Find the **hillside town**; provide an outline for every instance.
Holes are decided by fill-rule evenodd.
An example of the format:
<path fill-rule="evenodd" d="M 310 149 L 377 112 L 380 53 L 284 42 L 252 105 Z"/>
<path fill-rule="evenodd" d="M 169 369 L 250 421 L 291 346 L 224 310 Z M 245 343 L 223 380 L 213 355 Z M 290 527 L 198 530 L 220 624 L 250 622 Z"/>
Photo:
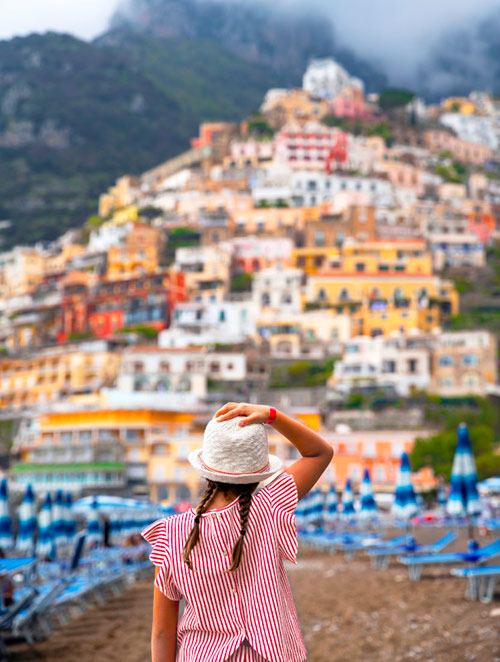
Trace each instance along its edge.
<path fill-rule="evenodd" d="M 189 451 L 200 446 L 203 427 L 221 402 L 237 400 L 275 404 L 322 433 L 335 446 L 336 458 L 321 480 L 360 485 L 363 467 L 370 467 L 376 490 L 392 492 L 402 451 L 411 452 L 416 439 L 432 432 L 417 403 L 433 397 L 448 399 L 498 396 L 498 337 L 488 326 L 459 327 L 464 284 L 484 273 L 500 232 L 500 103 L 483 91 L 431 105 L 401 90 L 365 95 L 364 84 L 331 59 L 311 61 L 299 89 L 269 89 L 259 109 L 243 122 L 204 122 L 188 150 L 139 175 L 124 174 L 99 197 L 98 208 L 83 227 L 66 232 L 57 241 L 0 252 L 0 399 L 3 433 L 1 462 L 13 491 L 22 492 L 27 484 L 48 491 L 60 486 L 78 496 L 104 490 L 110 494 L 142 496 L 172 504 L 197 498 L 200 480 L 187 461 Z M 288 462 L 297 449 L 278 434 L 270 434 L 271 451 Z M 439 479 L 428 466 L 414 475 L 417 488 L 432 489 Z M 483 305 L 498 312 L 500 286 Z"/>

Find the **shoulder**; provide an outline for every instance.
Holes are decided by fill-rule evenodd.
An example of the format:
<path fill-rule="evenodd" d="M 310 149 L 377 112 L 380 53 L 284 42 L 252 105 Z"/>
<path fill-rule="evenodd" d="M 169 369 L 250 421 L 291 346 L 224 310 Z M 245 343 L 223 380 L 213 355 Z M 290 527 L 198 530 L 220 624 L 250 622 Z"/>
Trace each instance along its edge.
<path fill-rule="evenodd" d="M 296 484 L 293 476 L 285 471 L 283 471 L 258 491 L 256 498 L 271 505 L 272 509 L 279 509 L 294 510 L 298 500 L 298 496 Z"/>

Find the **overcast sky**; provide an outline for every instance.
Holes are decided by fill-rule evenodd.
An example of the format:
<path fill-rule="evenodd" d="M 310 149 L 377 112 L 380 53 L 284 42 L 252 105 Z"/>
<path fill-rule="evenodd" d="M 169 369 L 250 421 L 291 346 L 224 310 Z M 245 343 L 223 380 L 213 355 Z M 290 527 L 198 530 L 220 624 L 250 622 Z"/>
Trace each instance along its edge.
<path fill-rule="evenodd" d="M 391 76 L 393 80 L 411 78 L 417 64 L 423 60 L 440 35 L 458 26 L 467 29 L 497 7 L 500 12 L 500 0 L 309 0 L 307 7 L 317 6 L 333 17 L 337 42 L 348 47 L 359 55 L 379 63 Z M 24 35 L 34 31 L 41 32 L 49 30 L 68 32 L 88 40 L 104 31 L 119 0 L 0 0 L 0 38 L 8 38 L 15 35 Z M 304 10 L 304 0 L 274 0 L 274 4 L 280 4 L 290 7 L 297 6 Z"/>
<path fill-rule="evenodd" d="M 117 0 L 0 0 L 0 38 L 5 39 L 13 36 L 24 35 L 34 32 L 45 32 L 49 30 L 60 32 L 68 32 L 85 39 L 91 38 L 105 30 L 109 19 L 114 9 L 118 4 Z"/>

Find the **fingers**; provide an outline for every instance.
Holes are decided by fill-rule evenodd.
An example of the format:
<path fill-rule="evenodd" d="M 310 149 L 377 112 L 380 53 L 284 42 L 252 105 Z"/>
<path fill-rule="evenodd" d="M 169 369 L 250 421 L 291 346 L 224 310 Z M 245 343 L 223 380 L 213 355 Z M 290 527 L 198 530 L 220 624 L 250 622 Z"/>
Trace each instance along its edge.
<path fill-rule="evenodd" d="M 259 415 L 258 413 L 254 413 L 248 416 L 247 416 L 237 424 L 241 427 L 243 427 L 247 425 L 260 422 Z"/>
<path fill-rule="evenodd" d="M 242 403 L 234 406 L 234 407 L 229 409 L 223 414 L 217 417 L 217 421 L 221 422 L 222 421 L 228 420 L 237 416 L 245 416 L 247 412 L 246 405 Z"/>
<path fill-rule="evenodd" d="M 229 411 L 234 408 L 238 406 L 238 403 L 230 402 L 224 405 L 215 413 L 214 417 L 216 418 L 223 414 L 227 413 Z"/>

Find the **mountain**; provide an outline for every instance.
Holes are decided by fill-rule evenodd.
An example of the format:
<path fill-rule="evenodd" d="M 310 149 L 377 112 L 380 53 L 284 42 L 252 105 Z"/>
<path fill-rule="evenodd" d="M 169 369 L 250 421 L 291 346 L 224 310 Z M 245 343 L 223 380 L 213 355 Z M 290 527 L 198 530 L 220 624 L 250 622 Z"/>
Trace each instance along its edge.
<path fill-rule="evenodd" d="M 120 47 L 114 48 L 103 43 L 87 43 L 67 35 L 49 33 L 0 42 L 0 220 L 11 220 L 11 227 L 2 231 L 5 246 L 54 239 L 65 229 L 78 226 L 96 209 L 98 195 L 121 174 L 128 172 L 138 173 L 187 148 L 202 119 L 240 119 L 259 105 L 266 90 L 280 83 L 279 76 L 263 67 L 240 60 L 214 43 L 190 39 L 173 40 L 168 46 L 151 37 L 136 34 L 127 36 L 127 58 Z"/>
<path fill-rule="evenodd" d="M 350 51 L 336 44 L 331 20 L 316 7 L 292 10 L 266 3 L 261 0 L 244 0 L 240 2 L 225 0 L 130 0 L 119 8 L 111 20 L 111 36 L 115 30 L 152 35 L 164 41 L 182 38 L 206 39 L 216 43 L 243 60 L 264 65 L 279 73 L 285 85 L 299 85 L 310 58 L 335 56 L 353 75 L 362 77 L 370 90 L 380 89 L 386 85 L 386 77 L 368 62 L 362 60 Z"/>
<path fill-rule="evenodd" d="M 109 31 L 91 43 L 63 34 L 50 33 L 0 41 L 0 221 L 11 220 L 10 228 L 0 230 L 1 248 L 55 238 L 64 230 L 81 225 L 97 206 L 97 197 L 122 173 L 139 173 L 187 148 L 201 121 L 215 119 L 239 120 L 259 106 L 268 88 L 299 84 L 310 57 L 339 54 L 339 59 L 353 74 L 362 76 L 372 87 L 383 86 L 385 78 L 351 53 L 336 49 L 330 22 L 316 13 L 310 16 L 288 13 L 244 1 L 235 5 L 215 0 L 131 0 L 126 11 L 120 10 L 113 19 Z"/>

